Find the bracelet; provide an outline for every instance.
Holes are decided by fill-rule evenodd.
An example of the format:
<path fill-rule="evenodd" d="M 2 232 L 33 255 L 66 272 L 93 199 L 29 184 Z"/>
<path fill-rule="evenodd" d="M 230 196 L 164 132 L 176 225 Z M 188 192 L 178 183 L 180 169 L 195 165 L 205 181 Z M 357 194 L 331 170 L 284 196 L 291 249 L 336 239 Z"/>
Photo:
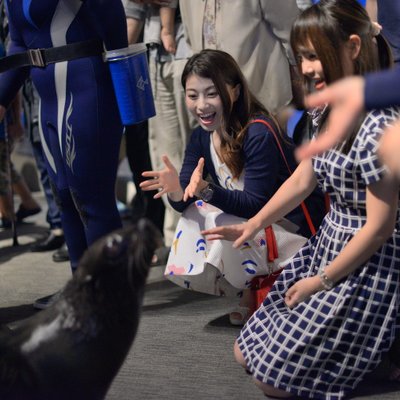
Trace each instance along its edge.
<path fill-rule="evenodd" d="M 325 290 L 331 290 L 334 286 L 334 281 L 328 277 L 325 273 L 323 270 L 319 272 L 319 276 L 323 287 L 324 287 Z"/>

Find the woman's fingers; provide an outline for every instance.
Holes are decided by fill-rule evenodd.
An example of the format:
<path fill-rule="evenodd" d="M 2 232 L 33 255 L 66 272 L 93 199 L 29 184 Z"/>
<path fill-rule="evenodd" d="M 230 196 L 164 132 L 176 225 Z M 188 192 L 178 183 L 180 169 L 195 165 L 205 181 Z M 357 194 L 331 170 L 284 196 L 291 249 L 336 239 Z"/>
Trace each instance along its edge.
<path fill-rule="evenodd" d="M 234 241 L 233 246 L 236 249 L 240 248 L 244 243 L 247 239 L 248 238 L 247 235 L 243 234 L 240 237 Z"/>
<path fill-rule="evenodd" d="M 208 234 L 207 236 L 207 240 L 211 241 L 216 240 L 224 240 L 224 239 L 223 235 L 217 234 Z"/>
<path fill-rule="evenodd" d="M 204 165 L 205 161 L 203 157 L 201 157 L 198 162 L 197 167 L 199 173 L 201 174 L 203 173 Z"/>
<path fill-rule="evenodd" d="M 224 236 L 224 232 L 226 229 L 227 228 L 223 226 L 219 226 L 217 227 L 211 228 L 201 231 L 201 234 L 206 236 L 210 235 L 214 235 L 217 234 L 222 236 L 222 237 Z"/>
<path fill-rule="evenodd" d="M 189 183 L 189 186 L 187 186 L 184 192 L 184 194 L 183 201 L 187 201 L 189 198 L 193 198 L 195 195 L 195 193 L 191 185 Z"/>
<path fill-rule="evenodd" d="M 159 176 L 160 172 L 161 171 L 144 171 L 143 173 L 142 171 L 142 176 L 148 178 L 154 178 Z"/>
<path fill-rule="evenodd" d="M 153 184 L 151 180 L 149 181 L 141 182 L 140 187 L 143 191 L 146 191 L 159 190 L 160 186 L 159 183 L 154 182 Z"/>
<path fill-rule="evenodd" d="M 285 299 L 284 300 L 287 306 L 291 308 L 293 308 L 297 303 L 296 298 L 295 300 L 296 294 L 296 289 L 292 286 L 293 287 L 289 288 L 285 295 Z"/>
<path fill-rule="evenodd" d="M 183 199 L 183 200 L 185 203 L 188 199 L 189 198 L 188 187 L 187 187 L 184 192 Z"/>
<path fill-rule="evenodd" d="M 167 155 L 163 155 L 162 158 L 163 161 L 166 167 L 170 170 L 176 170 L 174 166 L 169 159 Z"/>
<path fill-rule="evenodd" d="M 168 193 L 168 191 L 164 189 L 160 190 L 158 190 L 158 192 L 152 197 L 155 199 L 161 198 L 164 194 Z"/>

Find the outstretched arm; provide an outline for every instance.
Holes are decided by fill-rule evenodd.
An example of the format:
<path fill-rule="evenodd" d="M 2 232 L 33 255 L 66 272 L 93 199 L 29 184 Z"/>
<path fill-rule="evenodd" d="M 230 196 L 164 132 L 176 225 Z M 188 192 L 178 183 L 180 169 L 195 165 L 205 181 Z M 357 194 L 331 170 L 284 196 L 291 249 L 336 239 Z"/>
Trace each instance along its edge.
<path fill-rule="evenodd" d="M 323 106 L 328 103 L 331 107 L 331 111 L 328 118 L 327 124 L 329 128 L 329 132 L 322 133 L 314 140 L 299 148 L 296 153 L 298 159 L 304 159 L 316 154 L 321 153 L 341 142 L 351 130 L 350 128 L 364 107 L 364 78 L 360 77 L 350 77 L 335 83 L 320 92 L 316 92 L 306 97 L 305 102 L 306 107 L 311 108 Z"/>
<path fill-rule="evenodd" d="M 283 217 L 289 212 L 295 208 L 306 198 L 311 194 L 317 183 L 311 160 L 306 160 L 301 163 L 290 177 L 285 181 L 274 195 L 264 207 L 253 217 L 243 224 L 227 226 L 221 226 L 201 232 L 210 240 L 221 239 L 234 241 L 233 247 L 238 248 L 247 240 L 253 238 L 256 233 L 261 229 L 270 225 Z"/>
<path fill-rule="evenodd" d="M 390 69 L 368 74 L 364 78 L 359 76 L 350 77 L 339 81 L 331 85 L 322 91 L 311 94 L 305 100 L 305 106 L 311 108 L 321 106 L 325 104 L 330 104 L 332 110 L 328 119 L 329 131 L 329 135 L 325 134 L 321 135 L 314 141 L 300 148 L 297 153 L 298 159 L 303 159 L 322 152 L 332 147 L 337 143 L 343 140 L 351 129 L 349 129 L 359 114 L 364 108 L 368 110 L 400 105 L 400 66 Z"/>
<path fill-rule="evenodd" d="M 398 183 L 392 175 L 386 174 L 383 179 L 370 185 L 367 190 L 366 206 L 367 210 L 367 221 L 363 226 L 348 243 L 331 264 L 325 268 L 325 273 L 328 278 L 335 283 L 339 281 L 354 271 L 371 257 L 393 233 L 396 221 L 398 194 Z M 308 298 L 314 293 L 324 289 L 319 276 L 313 276 L 299 281 L 288 290 L 285 297 L 285 301 L 288 306 L 292 307 Z"/>
<path fill-rule="evenodd" d="M 366 5 L 365 7 L 371 20 L 373 21 L 377 21 L 378 19 L 378 11 L 377 6 L 378 8 L 377 1 L 378 0 L 368 0 L 366 1 Z"/>

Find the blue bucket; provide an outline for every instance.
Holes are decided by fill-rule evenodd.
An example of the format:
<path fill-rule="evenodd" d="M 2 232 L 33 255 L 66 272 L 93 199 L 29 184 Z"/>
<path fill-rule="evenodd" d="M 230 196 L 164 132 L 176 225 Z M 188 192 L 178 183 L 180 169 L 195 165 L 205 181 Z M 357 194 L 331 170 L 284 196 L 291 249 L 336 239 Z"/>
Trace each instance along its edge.
<path fill-rule="evenodd" d="M 156 114 L 155 109 L 153 95 L 150 80 L 145 44 L 140 43 L 131 45 L 127 48 L 109 51 L 106 52 L 106 59 L 108 61 L 113 83 L 122 122 L 125 125 L 130 125 L 138 123 L 152 117 Z"/>

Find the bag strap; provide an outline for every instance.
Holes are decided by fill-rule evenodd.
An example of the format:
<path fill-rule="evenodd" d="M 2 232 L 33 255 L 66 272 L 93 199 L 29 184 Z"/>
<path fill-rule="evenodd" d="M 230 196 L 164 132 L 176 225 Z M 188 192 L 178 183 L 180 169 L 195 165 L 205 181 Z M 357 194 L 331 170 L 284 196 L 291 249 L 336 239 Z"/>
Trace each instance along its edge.
<path fill-rule="evenodd" d="M 268 127 L 270 132 L 271 132 L 279 149 L 290 176 L 292 173 L 292 171 L 287 160 L 282 148 L 281 144 L 277 135 L 271 124 L 265 120 L 261 119 L 256 119 L 251 121 L 251 123 L 261 123 Z M 312 235 L 315 235 L 316 231 L 309 212 L 307 207 L 304 201 L 302 201 L 300 205 L 304 214 L 306 220 Z"/>

